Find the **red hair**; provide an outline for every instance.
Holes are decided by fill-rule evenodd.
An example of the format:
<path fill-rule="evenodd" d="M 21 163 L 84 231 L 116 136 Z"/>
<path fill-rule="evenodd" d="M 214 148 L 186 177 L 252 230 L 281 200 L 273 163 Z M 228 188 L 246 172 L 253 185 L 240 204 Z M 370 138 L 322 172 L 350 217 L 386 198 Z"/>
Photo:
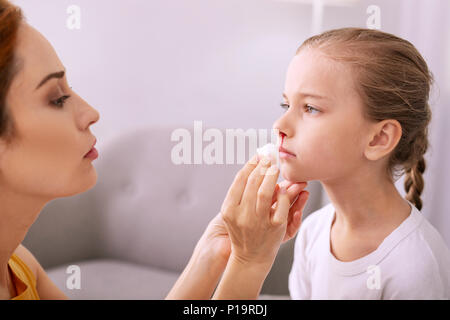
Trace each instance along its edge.
<path fill-rule="evenodd" d="M 12 81 L 18 70 L 15 55 L 15 49 L 17 41 L 17 35 L 20 24 L 23 20 L 23 15 L 21 9 L 6 0 L 0 0 L 0 138 L 4 138 L 9 143 L 13 134 L 13 122 L 8 111 L 6 103 L 6 97 Z"/>

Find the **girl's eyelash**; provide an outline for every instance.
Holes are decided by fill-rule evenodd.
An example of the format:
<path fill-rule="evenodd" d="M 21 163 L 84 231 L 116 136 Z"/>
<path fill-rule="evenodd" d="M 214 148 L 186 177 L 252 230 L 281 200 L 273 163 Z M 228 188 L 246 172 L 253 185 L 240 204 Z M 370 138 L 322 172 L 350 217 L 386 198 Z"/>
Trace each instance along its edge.
<path fill-rule="evenodd" d="M 321 111 L 315 108 L 310 105 L 309 105 L 304 106 L 308 109 L 308 108 L 312 110 L 314 110 L 319 112 Z"/>
<path fill-rule="evenodd" d="M 66 100 L 70 98 L 72 96 L 68 95 L 65 95 L 55 100 L 51 101 L 52 104 L 59 108 L 63 108 L 64 105 Z"/>
<path fill-rule="evenodd" d="M 283 109 L 287 110 L 290 107 L 289 104 L 285 103 L 280 103 L 280 105 Z M 311 109 L 319 112 L 321 111 L 315 108 L 310 105 L 306 104 L 305 107 L 307 109 Z"/>

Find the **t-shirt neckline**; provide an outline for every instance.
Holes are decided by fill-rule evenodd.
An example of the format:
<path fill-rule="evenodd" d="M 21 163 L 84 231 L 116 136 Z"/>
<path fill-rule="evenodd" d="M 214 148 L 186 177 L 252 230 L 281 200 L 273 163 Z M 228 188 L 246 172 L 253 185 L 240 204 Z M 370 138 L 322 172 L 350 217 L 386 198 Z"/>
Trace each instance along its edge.
<path fill-rule="evenodd" d="M 367 272 L 369 266 L 378 264 L 396 245 L 419 225 L 423 221 L 423 217 L 419 210 L 408 200 L 406 200 L 409 204 L 411 208 L 411 214 L 395 229 L 386 237 L 378 247 L 378 248 L 367 255 L 352 261 L 344 262 L 337 259 L 331 252 L 331 225 L 335 215 L 335 209 L 332 203 L 329 204 L 331 213 L 327 225 L 327 237 L 328 241 L 327 250 L 331 265 L 334 271 L 342 275 L 346 275 L 348 276 Z"/>

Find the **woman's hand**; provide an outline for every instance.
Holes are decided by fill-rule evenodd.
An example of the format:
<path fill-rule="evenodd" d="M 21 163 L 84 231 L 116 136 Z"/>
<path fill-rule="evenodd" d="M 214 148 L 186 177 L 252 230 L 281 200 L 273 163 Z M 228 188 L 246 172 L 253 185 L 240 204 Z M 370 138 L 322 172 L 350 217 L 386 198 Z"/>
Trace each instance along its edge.
<path fill-rule="evenodd" d="M 221 209 L 222 218 L 228 232 L 231 243 L 231 254 L 220 282 L 213 295 L 213 299 L 257 299 L 263 283 L 272 266 L 277 253 L 282 242 L 290 239 L 296 234 L 301 223 L 301 216 L 308 194 L 300 195 L 292 206 L 286 189 L 288 182 L 277 188 L 276 183 L 279 173 L 277 166 L 269 167 L 271 161 L 261 161 L 257 163 L 258 159 L 255 155 L 237 174 L 228 192 Z M 297 196 L 308 184 L 304 183 L 295 187 Z"/>
<path fill-rule="evenodd" d="M 272 265 L 281 243 L 293 238 L 300 227 L 302 211 L 307 199 L 308 194 L 301 195 L 291 207 L 291 200 L 288 194 L 286 183 L 277 189 L 276 184 L 279 174 L 279 169 L 274 165 L 270 167 L 271 161 L 263 158 L 259 163 L 256 155 L 237 174 L 228 192 L 221 209 L 221 213 L 231 241 L 231 256 L 238 261 Z M 293 187 L 297 195 L 307 186 L 306 182 Z"/>
<path fill-rule="evenodd" d="M 231 249 L 231 243 L 229 237 L 228 232 L 224 223 L 220 211 L 209 223 L 205 231 L 196 246 L 195 251 L 199 252 L 200 255 L 204 256 L 208 256 L 223 266 L 222 272 L 225 267 L 228 261 L 230 255 Z"/>
<path fill-rule="evenodd" d="M 272 201 L 272 210 L 276 204 L 278 198 L 279 192 L 282 187 L 287 188 L 287 193 L 291 203 L 289 211 L 287 226 L 285 235 L 283 239 L 282 243 L 284 243 L 295 237 L 300 227 L 302 220 L 303 211 L 307 201 L 309 198 L 309 192 L 303 190 L 307 186 L 307 182 L 301 183 L 295 183 L 285 180 L 276 186 Z"/>
<path fill-rule="evenodd" d="M 165 299 L 209 299 L 226 267 L 231 253 L 231 243 L 227 227 L 222 216 L 222 212 L 219 212 L 210 222 L 197 244 L 193 254 L 188 264 Z M 242 272 L 242 267 L 235 268 L 235 264 L 231 264 L 224 276 L 223 281 L 216 292 L 215 298 L 221 298 L 229 296 L 235 298 L 252 296 L 256 291 L 260 292 L 258 288 L 254 289 L 252 283 L 257 287 L 262 283 L 263 279 L 259 277 L 258 272 L 252 272 L 249 276 Z M 271 213 L 274 213 L 279 199 L 280 186 L 286 188 L 289 202 L 293 203 L 289 211 L 289 215 L 288 224 L 284 236 L 283 241 L 287 241 L 296 235 L 300 225 L 302 211 L 307 199 L 308 193 L 305 191 L 301 192 L 307 184 L 298 184 L 287 181 L 283 181 L 280 185 L 275 186 L 271 202 L 272 209 Z M 244 278 L 246 278 L 246 290 L 242 290 L 239 286 L 234 285 L 235 281 Z M 228 193 L 230 193 L 232 186 Z"/>
<path fill-rule="evenodd" d="M 222 217 L 222 213 L 220 211 L 209 223 L 199 242 L 198 242 L 196 250 L 201 251 L 212 256 L 219 261 L 226 265 L 227 262 L 231 253 L 231 244 L 227 229 Z M 309 196 L 309 191 L 302 191 L 305 187 L 305 183 L 296 183 L 285 180 L 275 186 L 275 191 L 272 198 L 272 214 L 277 203 L 278 195 L 281 188 L 283 187 L 287 189 L 287 193 L 291 204 L 285 235 L 282 242 L 286 242 L 293 238 L 297 233 L 301 224 L 303 210 Z"/>

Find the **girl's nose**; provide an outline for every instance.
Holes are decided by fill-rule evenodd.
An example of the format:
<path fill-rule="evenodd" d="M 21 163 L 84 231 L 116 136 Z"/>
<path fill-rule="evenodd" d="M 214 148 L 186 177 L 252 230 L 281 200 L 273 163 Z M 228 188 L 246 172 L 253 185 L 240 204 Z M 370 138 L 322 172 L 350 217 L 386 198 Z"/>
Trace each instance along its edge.
<path fill-rule="evenodd" d="M 289 135 L 290 125 L 291 125 L 290 121 L 291 121 L 288 117 L 287 118 L 285 113 L 283 116 L 276 120 L 273 124 L 272 128 L 278 131 L 281 138 L 282 137 Z"/>
<path fill-rule="evenodd" d="M 281 131 L 279 131 L 279 146 L 282 146 L 283 144 L 284 137 L 287 135 L 283 132 Z"/>

